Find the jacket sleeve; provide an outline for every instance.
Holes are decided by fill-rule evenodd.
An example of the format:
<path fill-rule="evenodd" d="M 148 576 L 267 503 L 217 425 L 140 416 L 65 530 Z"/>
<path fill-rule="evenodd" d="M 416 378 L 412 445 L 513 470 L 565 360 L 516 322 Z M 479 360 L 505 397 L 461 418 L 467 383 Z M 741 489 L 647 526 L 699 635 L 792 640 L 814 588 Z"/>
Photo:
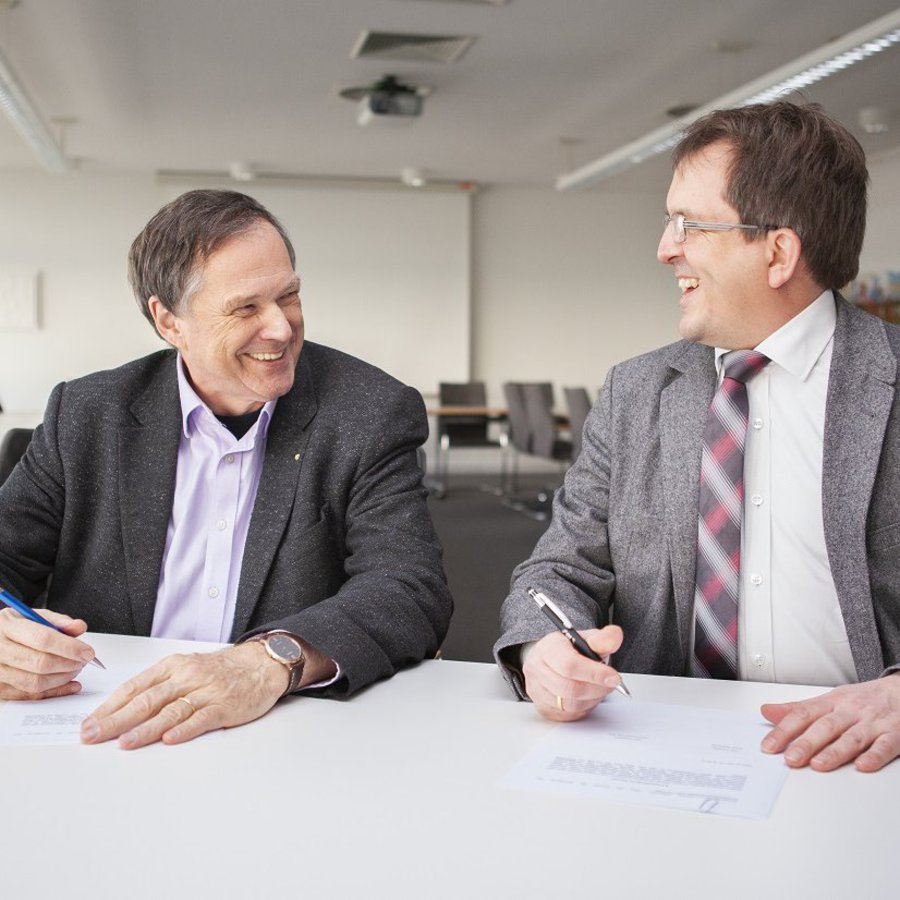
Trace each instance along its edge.
<path fill-rule="evenodd" d="M 501 609 L 501 636 L 494 646 L 495 658 L 505 678 L 520 699 L 526 699 L 522 677 L 518 666 L 519 646 L 525 642 L 539 639 L 554 630 L 526 591 L 530 587 L 545 593 L 564 610 L 576 628 L 585 629 L 607 624 L 615 580 L 609 547 L 608 520 L 612 460 L 610 448 L 614 370 L 611 370 L 585 425 L 583 450 L 575 464 L 568 470 L 564 483 L 554 498 L 551 524 L 537 544 L 530 558 L 515 569 L 511 581 L 511 590 Z"/>
<path fill-rule="evenodd" d="M 8 587 L 31 605 L 45 591 L 56 557 L 63 520 L 65 494 L 63 468 L 57 444 L 57 422 L 64 385 L 58 385 L 51 394 L 42 424 L 37 427 L 23 458 L 0 488 L 0 585 Z"/>

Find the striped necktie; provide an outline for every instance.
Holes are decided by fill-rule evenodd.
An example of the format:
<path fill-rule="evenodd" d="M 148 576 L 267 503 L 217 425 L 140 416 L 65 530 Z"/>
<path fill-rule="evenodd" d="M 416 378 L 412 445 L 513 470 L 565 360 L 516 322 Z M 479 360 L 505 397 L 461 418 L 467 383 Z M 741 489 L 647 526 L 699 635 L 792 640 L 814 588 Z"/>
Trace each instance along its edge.
<path fill-rule="evenodd" d="M 725 374 L 709 409 L 705 428 L 700 480 L 697 555 L 696 565 L 694 653 L 691 662 L 691 676 L 734 679 L 737 673 L 738 602 L 744 487 L 744 450 L 749 410 L 746 381 L 756 375 L 770 360 L 762 354 L 746 350 L 729 352 L 724 356 Z"/>

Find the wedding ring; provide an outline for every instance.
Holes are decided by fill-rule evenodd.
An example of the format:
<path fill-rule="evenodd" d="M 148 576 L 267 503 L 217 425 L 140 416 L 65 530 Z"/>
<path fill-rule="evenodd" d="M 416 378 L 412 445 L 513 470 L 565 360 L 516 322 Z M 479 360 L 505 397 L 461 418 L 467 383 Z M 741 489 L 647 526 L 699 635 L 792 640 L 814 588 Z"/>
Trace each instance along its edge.
<path fill-rule="evenodd" d="M 189 718 L 197 712 L 197 710 L 193 703 L 185 696 L 178 696 L 174 702 L 182 701 L 190 708 L 190 712 L 187 718 Z"/>
<path fill-rule="evenodd" d="M 556 703 L 557 707 L 560 712 L 565 712 L 564 702 L 562 696 L 556 695 Z"/>

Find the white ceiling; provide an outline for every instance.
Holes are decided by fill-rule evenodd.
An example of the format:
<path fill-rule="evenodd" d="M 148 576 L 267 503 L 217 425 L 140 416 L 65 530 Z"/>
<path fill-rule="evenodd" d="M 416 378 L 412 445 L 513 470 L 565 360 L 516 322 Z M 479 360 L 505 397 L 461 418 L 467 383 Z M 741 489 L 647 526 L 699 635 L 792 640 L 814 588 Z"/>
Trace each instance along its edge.
<path fill-rule="evenodd" d="M 416 166 L 439 178 L 550 186 L 559 173 L 579 166 L 667 122 L 666 108 L 686 102 L 702 104 L 897 8 L 891 0 L 715 0 L 511 0 L 504 6 L 434 0 L 25 0 L 0 0 L 0 47 L 45 118 L 74 118 L 65 129 L 65 147 L 85 171 L 227 170 L 230 161 L 242 160 L 265 172 L 364 177 L 398 177 L 402 167 Z M 896 46 L 808 91 L 854 130 L 871 155 L 891 154 L 900 142 L 900 47 Z M 363 29 L 475 35 L 478 39 L 458 63 L 446 64 L 350 59 L 350 50 Z M 399 125 L 357 126 L 353 104 L 336 96 L 338 87 L 374 82 L 387 73 L 435 88 L 420 119 Z M 36 168 L 38 164 L 13 128 L 0 115 L 0 168 Z M 666 180 L 666 162 L 660 159 L 602 184 L 601 189 L 661 188 Z M 896 111 L 895 128 L 886 135 L 865 135 L 856 124 L 860 106 L 883 106 Z M 749 43 L 743 52 L 718 52 L 716 41 Z"/>

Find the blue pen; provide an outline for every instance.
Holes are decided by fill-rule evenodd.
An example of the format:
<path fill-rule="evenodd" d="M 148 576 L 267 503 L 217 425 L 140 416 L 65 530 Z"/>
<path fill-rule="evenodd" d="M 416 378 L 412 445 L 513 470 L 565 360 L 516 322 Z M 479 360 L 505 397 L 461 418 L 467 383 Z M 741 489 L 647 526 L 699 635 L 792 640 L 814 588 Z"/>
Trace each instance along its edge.
<path fill-rule="evenodd" d="M 24 617 L 34 622 L 51 628 L 61 633 L 65 633 L 61 629 L 54 625 L 24 603 L 5 590 L 0 587 L 0 601 L 16 611 Z M 106 668 L 98 658 L 94 657 L 90 662 L 98 667 L 102 669 Z"/>

